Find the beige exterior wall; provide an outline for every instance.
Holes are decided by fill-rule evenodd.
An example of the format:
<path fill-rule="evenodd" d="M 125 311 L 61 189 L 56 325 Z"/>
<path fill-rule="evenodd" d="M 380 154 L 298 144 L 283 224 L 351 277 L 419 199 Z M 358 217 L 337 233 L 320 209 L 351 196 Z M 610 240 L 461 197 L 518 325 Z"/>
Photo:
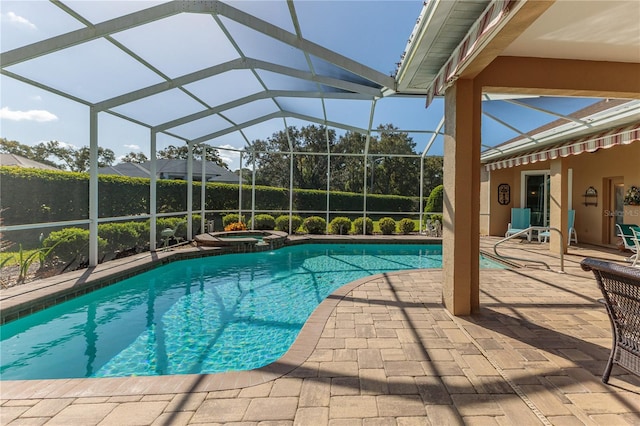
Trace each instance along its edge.
<path fill-rule="evenodd" d="M 570 190 L 572 206 L 576 211 L 575 225 L 579 242 L 600 245 L 610 245 L 616 241 L 607 241 L 608 228 L 612 215 L 623 215 L 623 223 L 635 223 L 640 225 L 640 206 L 625 206 L 623 212 L 613 211 L 609 203 L 609 180 L 617 177 L 624 183 L 625 191 L 632 186 L 640 186 L 640 140 L 630 144 L 599 150 L 594 153 L 585 153 L 574 156 L 570 156 L 565 159 L 568 169 L 572 169 L 573 184 Z M 496 170 L 482 174 L 481 193 L 481 235 L 503 236 L 506 231 L 510 216 L 511 207 L 521 207 L 521 172 L 527 170 L 549 170 L 551 162 L 547 161 L 522 166 Z M 504 183 L 509 184 L 511 197 L 509 205 L 499 205 L 498 200 L 498 186 Z M 591 186 L 598 190 L 597 206 L 584 206 L 584 192 Z"/>

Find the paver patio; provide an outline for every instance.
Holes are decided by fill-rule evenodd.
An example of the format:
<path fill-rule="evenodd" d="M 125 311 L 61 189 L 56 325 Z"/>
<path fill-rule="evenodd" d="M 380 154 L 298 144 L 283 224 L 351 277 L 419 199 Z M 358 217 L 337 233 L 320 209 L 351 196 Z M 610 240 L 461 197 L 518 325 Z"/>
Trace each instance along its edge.
<path fill-rule="evenodd" d="M 268 369 L 259 372 L 185 376 L 21 381 L 1 381 L 1 425 L 47 424 L 74 425 L 148 425 L 220 424 L 265 425 L 418 425 L 466 424 L 499 425 L 636 425 L 640 424 L 640 379 L 615 366 L 609 386 L 599 380 L 609 354 L 611 339 L 610 326 L 593 277 L 579 268 L 579 262 L 585 255 L 621 260 L 624 254 L 582 246 L 572 247 L 565 259 L 565 275 L 536 268 L 481 271 L 481 313 L 466 317 L 453 317 L 441 306 L 441 270 L 428 270 L 397 272 L 370 277 L 343 287 L 319 307 L 288 354 Z M 544 244 L 509 243 L 504 251 L 546 260 L 554 270 L 559 267 L 558 258 L 546 252 Z M 483 249 L 496 239 L 482 238 Z"/>

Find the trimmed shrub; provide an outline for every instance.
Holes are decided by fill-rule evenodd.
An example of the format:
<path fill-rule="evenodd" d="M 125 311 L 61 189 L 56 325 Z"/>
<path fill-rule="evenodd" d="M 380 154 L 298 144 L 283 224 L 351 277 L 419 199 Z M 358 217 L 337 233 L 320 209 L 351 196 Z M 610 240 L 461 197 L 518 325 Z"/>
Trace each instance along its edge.
<path fill-rule="evenodd" d="M 352 225 L 351 220 L 347 217 L 336 217 L 329 223 L 329 232 L 332 234 L 344 235 L 348 234 L 351 230 Z"/>
<path fill-rule="evenodd" d="M 50 255 L 58 258 L 62 261 L 67 263 L 76 260 L 84 259 L 88 257 L 89 247 L 89 230 L 75 227 L 71 227 L 50 233 L 48 237 L 43 240 L 42 247 L 51 247 L 55 246 Z M 98 239 L 99 257 L 102 257 L 108 241 L 100 237 Z"/>
<path fill-rule="evenodd" d="M 431 192 L 427 200 L 425 208 L 425 212 L 443 212 L 443 200 L 444 190 L 443 185 L 437 185 Z"/>
<path fill-rule="evenodd" d="M 275 227 L 275 220 L 273 216 L 268 214 L 259 214 L 254 217 L 254 222 L 253 229 L 258 230 L 273 230 Z M 249 220 L 247 227 L 250 229 L 252 228 L 252 220 Z"/>
<path fill-rule="evenodd" d="M 399 229 L 402 234 L 408 234 L 414 231 L 415 227 L 415 224 L 413 220 L 408 218 L 404 218 L 399 221 L 398 226 Z"/>
<path fill-rule="evenodd" d="M 168 228 L 172 229 L 176 229 L 174 237 L 186 238 L 186 219 L 178 217 L 162 217 L 156 219 L 156 241 L 159 243 L 163 242 L 162 231 Z M 147 229 L 149 226 L 149 222 L 147 222 Z"/>
<path fill-rule="evenodd" d="M 385 235 L 389 235 L 394 233 L 396 229 L 396 224 L 395 220 L 389 217 L 385 217 L 381 219 L 380 219 L 378 223 L 381 233 Z"/>
<path fill-rule="evenodd" d="M 362 235 L 363 233 L 363 225 L 364 221 L 362 217 L 357 217 L 353 222 L 354 234 L 358 235 Z M 373 232 L 373 222 L 371 218 L 367 217 L 366 220 L 366 235 L 371 235 Z"/>
<path fill-rule="evenodd" d="M 300 216 L 294 215 L 291 216 L 291 222 L 293 231 L 289 231 L 289 215 L 280 215 L 275 220 L 275 230 L 281 231 L 289 233 L 294 233 L 299 229 L 303 222 L 303 220 Z"/>
<path fill-rule="evenodd" d="M 159 243 L 163 242 L 162 231 L 168 228 L 173 229 L 177 229 L 174 236 L 178 238 L 186 239 L 187 235 L 187 216 L 182 217 L 160 217 L 156 219 L 156 241 Z M 128 222 L 135 225 L 140 236 L 140 244 L 146 244 L 148 240 L 150 231 L 150 221 L 146 220 L 145 222 Z M 201 215 L 197 214 L 192 214 L 192 230 L 194 235 L 200 233 L 201 219 Z"/>
<path fill-rule="evenodd" d="M 433 214 L 429 215 L 425 215 L 425 224 L 427 220 L 431 220 L 433 222 L 437 220 L 441 223 L 443 222 L 443 215 L 441 214 Z"/>
<path fill-rule="evenodd" d="M 326 230 L 326 221 L 324 218 L 317 216 L 311 216 L 304 219 L 303 224 L 303 228 L 307 233 L 312 234 L 325 234 Z"/>
<path fill-rule="evenodd" d="M 100 238 L 104 238 L 106 241 L 105 251 L 108 253 L 114 253 L 129 249 L 137 246 L 139 237 L 138 225 L 134 222 L 115 222 L 113 223 L 103 223 L 98 225 L 98 234 Z"/>

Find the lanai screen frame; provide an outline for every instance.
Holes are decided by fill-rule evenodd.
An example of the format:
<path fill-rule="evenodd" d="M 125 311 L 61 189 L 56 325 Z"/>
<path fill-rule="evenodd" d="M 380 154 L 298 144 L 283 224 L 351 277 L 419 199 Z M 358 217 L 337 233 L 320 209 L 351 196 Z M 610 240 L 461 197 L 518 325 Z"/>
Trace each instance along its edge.
<path fill-rule="evenodd" d="M 109 20 L 94 25 L 63 3 L 54 4 L 84 24 L 83 28 L 2 53 L 0 61 L 4 75 L 83 105 L 89 108 L 89 213 L 87 219 L 6 226 L 2 227 L 2 231 L 9 231 L 60 226 L 89 225 L 89 266 L 98 265 L 98 223 L 150 218 L 149 244 L 152 251 L 156 250 L 156 222 L 158 217 L 187 214 L 187 239 L 192 240 L 193 190 L 193 147 L 215 139 L 233 131 L 239 131 L 249 146 L 250 142 L 243 131 L 245 127 L 280 117 L 283 121 L 283 129 L 288 130 L 286 118 L 295 118 L 324 126 L 357 132 L 366 135 L 365 151 L 361 154 L 349 154 L 363 157 L 363 199 L 362 214 L 365 219 L 368 213 L 415 214 L 415 212 L 368 212 L 367 205 L 368 150 L 373 130 L 373 119 L 376 103 L 381 98 L 394 95 L 395 79 L 303 38 L 292 1 L 287 2 L 296 33 L 291 33 L 222 2 L 216 1 L 185 2 L 171 1 Z M 153 66 L 111 37 L 115 33 L 181 13 L 198 13 L 209 14 L 218 22 L 219 16 L 223 16 L 272 38 L 303 51 L 309 65 L 309 73 L 279 65 L 246 57 L 240 52 L 241 58 L 174 78 L 164 75 L 165 81 L 97 102 L 90 101 L 10 71 L 10 67 L 53 52 L 101 38 L 106 39 L 139 63 L 161 75 Z M 113 217 L 100 217 L 98 207 L 98 150 L 100 146 L 98 135 L 100 113 L 106 113 L 148 129 L 150 133 L 149 142 L 150 154 L 150 210 L 147 214 Z M 231 69 L 250 69 L 254 74 L 257 68 L 315 82 L 319 92 L 281 91 L 265 90 L 259 93 L 157 125 L 152 125 L 113 110 L 118 106 L 175 88 L 185 91 L 185 85 Z M 235 123 L 231 128 L 190 139 L 171 132 L 171 128 L 260 99 L 274 99 L 280 96 L 322 98 L 324 117 L 320 119 L 280 108 L 279 112 L 241 123 Z M 157 138 L 160 133 L 181 140 L 189 147 L 187 177 L 187 212 L 157 213 Z M 359 128 L 328 120 L 324 104 L 324 99 L 350 99 L 371 101 L 371 107 L 368 128 Z M 401 156 L 420 159 L 420 176 L 419 217 L 422 224 L 424 159 L 438 134 L 442 134 L 442 126 L 436 131 L 411 129 L 410 133 L 431 133 L 432 137 L 422 154 Z M 317 74 L 313 68 L 311 55 L 347 72 L 347 79 Z M 289 216 L 296 212 L 292 207 L 293 186 L 292 173 L 294 164 L 290 161 Z M 290 144 L 289 156 L 293 160 L 293 155 L 326 155 L 330 163 L 332 154 L 329 149 L 324 153 L 294 152 Z M 327 203 L 324 212 L 328 220 L 330 212 L 329 197 L 331 179 L 329 175 L 327 181 Z M 242 174 L 239 178 L 238 211 L 242 212 Z M 202 201 L 206 196 L 205 174 L 202 173 Z M 203 202 L 201 228 L 204 229 L 206 209 Z M 335 91 L 322 91 L 322 85 L 333 87 Z M 255 214 L 255 198 L 252 196 L 251 213 Z M 255 190 L 255 167 L 252 182 L 252 194 Z M 235 43 L 227 31 L 228 41 Z M 394 129 L 398 132 L 410 132 L 402 129 Z M 397 156 L 388 153 L 384 157 Z"/>
<path fill-rule="evenodd" d="M 191 148 L 238 130 L 248 146 L 250 142 L 244 131 L 247 127 L 273 119 L 283 119 L 283 129 L 288 129 L 287 118 L 301 120 L 331 128 L 353 131 L 366 135 L 367 141 L 371 140 L 375 107 L 382 100 L 389 97 L 404 96 L 424 98 L 424 94 L 400 94 L 395 92 L 396 82 L 394 77 L 386 75 L 308 40 L 302 36 L 293 1 L 287 0 L 287 4 L 294 31 L 290 32 L 220 1 L 171 1 L 112 19 L 94 25 L 63 3 L 57 2 L 52 3 L 84 25 L 83 28 L 2 53 L 0 57 L 1 74 L 86 106 L 89 110 L 90 171 L 89 190 L 89 215 L 86 219 L 0 227 L 0 231 L 9 231 L 57 226 L 89 225 L 90 233 L 89 262 L 94 267 L 98 262 L 98 222 L 151 218 L 150 246 L 153 251 L 156 245 L 155 237 L 156 218 L 182 214 L 193 215 L 193 187 L 188 185 L 186 212 L 156 213 L 156 167 L 157 135 L 164 134 L 184 142 Z M 165 75 L 112 37 L 116 33 L 182 13 L 210 14 L 217 24 L 222 16 L 303 53 L 309 67 L 306 71 L 271 62 L 248 57 L 239 52 L 238 58 L 172 78 Z M 107 40 L 135 61 L 162 77 L 163 82 L 139 88 L 131 92 L 94 102 L 31 79 L 11 70 L 11 66 L 97 39 Z M 150 211 L 144 215 L 100 218 L 98 210 L 98 130 L 100 113 L 105 113 L 148 129 L 151 156 Z M 315 84 L 317 90 L 270 90 L 264 85 L 265 90 L 170 121 L 153 125 L 114 110 L 117 106 L 173 89 L 187 91 L 183 86 L 232 69 L 244 69 L 254 73 L 259 69 L 300 79 Z M 170 131 L 175 127 L 261 99 L 270 99 L 279 107 L 277 112 L 255 117 L 245 122 L 235 123 L 229 128 L 190 139 Z M 371 102 L 368 126 L 359 128 L 329 120 L 325 108 L 325 100 L 355 100 Z M 280 97 L 298 97 L 322 99 L 323 116 L 318 118 L 282 108 L 276 100 Z M 424 196 L 424 160 L 437 138 L 443 134 L 443 119 L 434 130 L 412 130 L 394 129 L 398 132 L 413 133 L 423 132 L 432 134 L 422 153 L 413 156 L 420 159 L 419 216 L 422 225 Z M 364 193 L 363 218 L 369 213 L 366 203 L 367 192 L 368 142 L 362 155 L 364 167 L 363 180 Z M 320 74 L 314 70 L 312 57 L 318 59 L 337 73 Z M 189 161 L 188 182 L 193 183 L 193 163 Z M 241 212 L 243 194 L 239 191 L 237 211 Z M 314 155 L 327 155 L 330 162 L 332 153 L 328 150 Z M 190 219 L 188 225 L 188 237 L 193 238 Z M 513 131 L 525 136 L 527 132 L 511 127 Z M 327 203 L 325 215 L 332 213 Z M 572 121 L 568 115 L 561 115 L 566 121 Z M 292 204 L 290 200 L 289 215 L 293 213 Z M 227 31 L 227 41 L 234 43 Z M 327 200 L 331 180 L 327 183 Z M 526 108 L 539 109 L 531 106 L 521 105 Z M 252 213 L 257 210 L 252 202 Z M 290 178 L 290 195 L 293 188 Z M 484 115 L 496 120 L 484 111 Z M 549 109 L 543 112 L 554 114 Z M 293 155 L 291 147 L 288 154 Z"/>

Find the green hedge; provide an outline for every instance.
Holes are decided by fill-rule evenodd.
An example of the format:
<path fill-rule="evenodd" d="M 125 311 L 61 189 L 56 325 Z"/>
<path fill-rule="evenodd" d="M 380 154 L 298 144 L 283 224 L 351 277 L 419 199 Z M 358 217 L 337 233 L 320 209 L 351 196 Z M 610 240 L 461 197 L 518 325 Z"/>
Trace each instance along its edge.
<path fill-rule="evenodd" d="M 89 214 L 89 174 L 61 171 L 33 169 L 8 166 L 0 166 L 0 192 L 2 196 L 2 219 L 5 226 L 34 223 L 87 219 Z M 109 175 L 100 175 L 98 179 L 98 208 L 100 217 L 115 217 L 149 213 L 149 194 L 149 179 Z M 187 182 L 179 180 L 157 180 L 157 213 L 169 213 L 187 210 Z M 238 198 L 239 188 L 238 184 L 207 183 L 205 206 L 206 210 L 225 210 L 231 212 L 238 210 Z M 285 188 L 255 186 L 256 210 L 270 211 L 274 216 L 289 209 L 289 191 Z M 367 207 L 368 211 L 418 212 L 417 198 L 383 195 L 367 195 Z M 327 193 L 321 190 L 294 189 L 293 210 L 325 211 Z M 329 197 L 330 211 L 360 211 L 363 205 L 363 194 L 331 191 Z M 250 211 L 252 189 L 250 185 L 243 185 L 242 211 Z M 193 210 L 201 209 L 201 182 L 193 182 Z M 32 239 L 36 242 L 39 230 L 33 235 L 25 236 L 26 240 Z"/>

